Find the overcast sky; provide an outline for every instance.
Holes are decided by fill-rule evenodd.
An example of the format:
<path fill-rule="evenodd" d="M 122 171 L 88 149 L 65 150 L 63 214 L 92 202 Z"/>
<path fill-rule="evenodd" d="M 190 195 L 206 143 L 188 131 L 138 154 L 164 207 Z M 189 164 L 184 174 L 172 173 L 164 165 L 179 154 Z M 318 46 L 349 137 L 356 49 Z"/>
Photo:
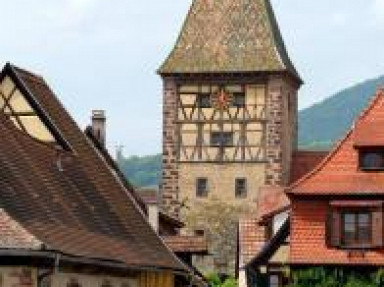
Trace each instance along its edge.
<path fill-rule="evenodd" d="M 24 0 L 10 1 L 0 0 L 0 63 L 10 62 L 44 75 L 64 104 L 83 128 L 87 124 L 91 109 L 98 108 L 106 109 L 108 117 L 108 145 L 112 153 L 115 145 L 124 145 L 125 155 L 158 153 L 161 149 L 161 82 L 155 72 L 172 47 L 192 0 L 53 0 Z M 298 0 L 272 0 L 289 53 L 306 84 L 300 91 L 300 109 L 327 97 L 340 89 L 384 73 L 384 0 L 326 0 L 320 1 Z"/>

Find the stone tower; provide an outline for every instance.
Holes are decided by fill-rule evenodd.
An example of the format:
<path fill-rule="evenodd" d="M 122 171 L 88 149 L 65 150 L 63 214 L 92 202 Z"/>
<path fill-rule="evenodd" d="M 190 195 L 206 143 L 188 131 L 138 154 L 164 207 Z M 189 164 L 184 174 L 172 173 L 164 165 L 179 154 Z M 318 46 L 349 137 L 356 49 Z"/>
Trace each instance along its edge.
<path fill-rule="evenodd" d="M 217 198 L 240 204 L 246 204 L 256 202 L 260 186 L 285 184 L 289 181 L 292 152 L 297 148 L 297 92 L 302 83 L 300 77 L 289 58 L 269 0 L 194 0 L 174 49 L 159 70 L 164 85 L 163 106 L 163 167 L 162 186 L 163 204 L 173 215 L 179 215 L 180 207 L 185 204 L 193 208 L 197 203 Z"/>

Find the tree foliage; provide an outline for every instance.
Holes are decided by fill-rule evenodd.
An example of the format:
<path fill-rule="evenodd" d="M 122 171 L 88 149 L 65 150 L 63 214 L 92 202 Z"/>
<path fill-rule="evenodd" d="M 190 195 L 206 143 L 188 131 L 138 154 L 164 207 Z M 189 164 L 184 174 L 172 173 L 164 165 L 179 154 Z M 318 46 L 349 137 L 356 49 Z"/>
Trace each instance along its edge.
<path fill-rule="evenodd" d="M 211 273 L 207 275 L 206 278 L 209 283 L 211 287 L 237 287 L 238 285 L 238 284 L 237 280 L 233 277 L 229 277 L 223 280 L 221 279 L 217 273 Z"/>
<path fill-rule="evenodd" d="M 303 110 L 299 114 L 299 145 L 311 148 L 326 148 L 339 139 L 345 134 L 361 111 L 366 107 L 370 99 L 375 95 L 377 87 L 384 85 L 384 76 L 361 83 L 341 91 L 328 98 L 323 101 Z"/>
<path fill-rule="evenodd" d="M 123 156 L 121 152 L 117 152 L 117 162 L 119 167 L 129 181 L 135 186 L 139 187 L 154 186 L 158 186 L 159 184 L 161 173 L 161 154 L 156 155 L 139 157 L 137 156 L 131 156 L 127 158 Z"/>
<path fill-rule="evenodd" d="M 326 269 L 322 267 L 318 267 L 316 268 L 310 268 L 301 270 L 297 270 L 292 272 L 292 284 L 288 287 L 306 287 L 310 286 L 315 287 L 362 287 L 360 286 L 369 287 L 376 287 L 383 286 L 384 280 L 384 269 L 381 269 L 376 272 L 356 272 L 356 270 L 350 269 L 340 269 L 336 268 L 332 269 Z"/>
<path fill-rule="evenodd" d="M 211 201 L 206 201 L 195 204 L 193 209 L 187 210 L 184 215 L 185 221 L 187 226 L 190 230 L 203 229 L 206 231 L 211 250 L 209 251 L 213 254 L 216 267 L 221 266 L 218 271 L 223 273 L 234 274 L 237 246 L 237 229 L 239 216 L 247 212 L 249 207 L 242 205 L 237 205 L 214 197 Z"/>

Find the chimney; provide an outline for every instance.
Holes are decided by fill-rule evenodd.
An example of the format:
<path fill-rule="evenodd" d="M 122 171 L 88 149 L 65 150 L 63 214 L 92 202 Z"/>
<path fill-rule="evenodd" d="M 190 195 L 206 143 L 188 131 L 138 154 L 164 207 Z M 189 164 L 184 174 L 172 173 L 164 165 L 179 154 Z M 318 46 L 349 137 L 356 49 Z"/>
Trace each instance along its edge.
<path fill-rule="evenodd" d="M 151 203 L 147 203 L 148 213 L 148 219 L 150 224 L 154 230 L 158 233 L 159 231 L 159 210 L 158 203 L 152 202 Z"/>
<path fill-rule="evenodd" d="M 93 110 L 92 113 L 92 130 L 94 137 L 98 140 L 101 145 L 101 146 L 105 147 L 106 143 L 106 118 L 105 111 L 103 110 Z"/>

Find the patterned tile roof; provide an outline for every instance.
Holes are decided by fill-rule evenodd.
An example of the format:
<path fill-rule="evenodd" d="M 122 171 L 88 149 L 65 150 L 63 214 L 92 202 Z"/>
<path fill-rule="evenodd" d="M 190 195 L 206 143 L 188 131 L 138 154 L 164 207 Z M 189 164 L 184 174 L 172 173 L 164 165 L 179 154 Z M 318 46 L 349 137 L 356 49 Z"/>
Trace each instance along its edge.
<path fill-rule="evenodd" d="M 159 70 L 159 74 L 202 73 L 274 72 L 287 71 L 300 81 L 300 77 L 289 58 L 269 0 L 194 0 L 175 46 L 171 53 Z"/>
<path fill-rule="evenodd" d="M 359 169 L 359 150 L 356 146 L 363 145 L 373 146 L 378 145 L 384 146 L 384 129 L 382 129 L 384 118 L 384 90 L 379 90 L 369 106 L 360 116 L 345 137 L 313 171 L 309 173 L 290 187 L 287 192 L 293 194 L 299 194 L 346 195 L 351 194 L 355 195 L 378 194 L 384 194 L 384 175 L 380 172 L 366 172 Z"/>
<path fill-rule="evenodd" d="M 0 76 L 8 75 L 14 80 L 22 91 L 27 93 L 40 108 L 39 115 L 47 119 L 70 148 L 70 150 L 61 150 L 36 140 L 18 129 L 5 114 L 0 113 L 0 132 L 2 136 L 0 143 L 0 188 L 1 192 L 0 207 L 31 236 L 44 244 L 46 250 L 52 250 L 74 256 L 119 262 L 129 267 L 151 268 L 160 267 L 183 271 L 187 269 L 166 246 L 152 229 L 129 188 L 122 182 L 114 169 L 106 162 L 105 158 L 79 128 L 41 77 L 7 64 Z M 8 248 L 18 247 L 10 241 Z"/>

